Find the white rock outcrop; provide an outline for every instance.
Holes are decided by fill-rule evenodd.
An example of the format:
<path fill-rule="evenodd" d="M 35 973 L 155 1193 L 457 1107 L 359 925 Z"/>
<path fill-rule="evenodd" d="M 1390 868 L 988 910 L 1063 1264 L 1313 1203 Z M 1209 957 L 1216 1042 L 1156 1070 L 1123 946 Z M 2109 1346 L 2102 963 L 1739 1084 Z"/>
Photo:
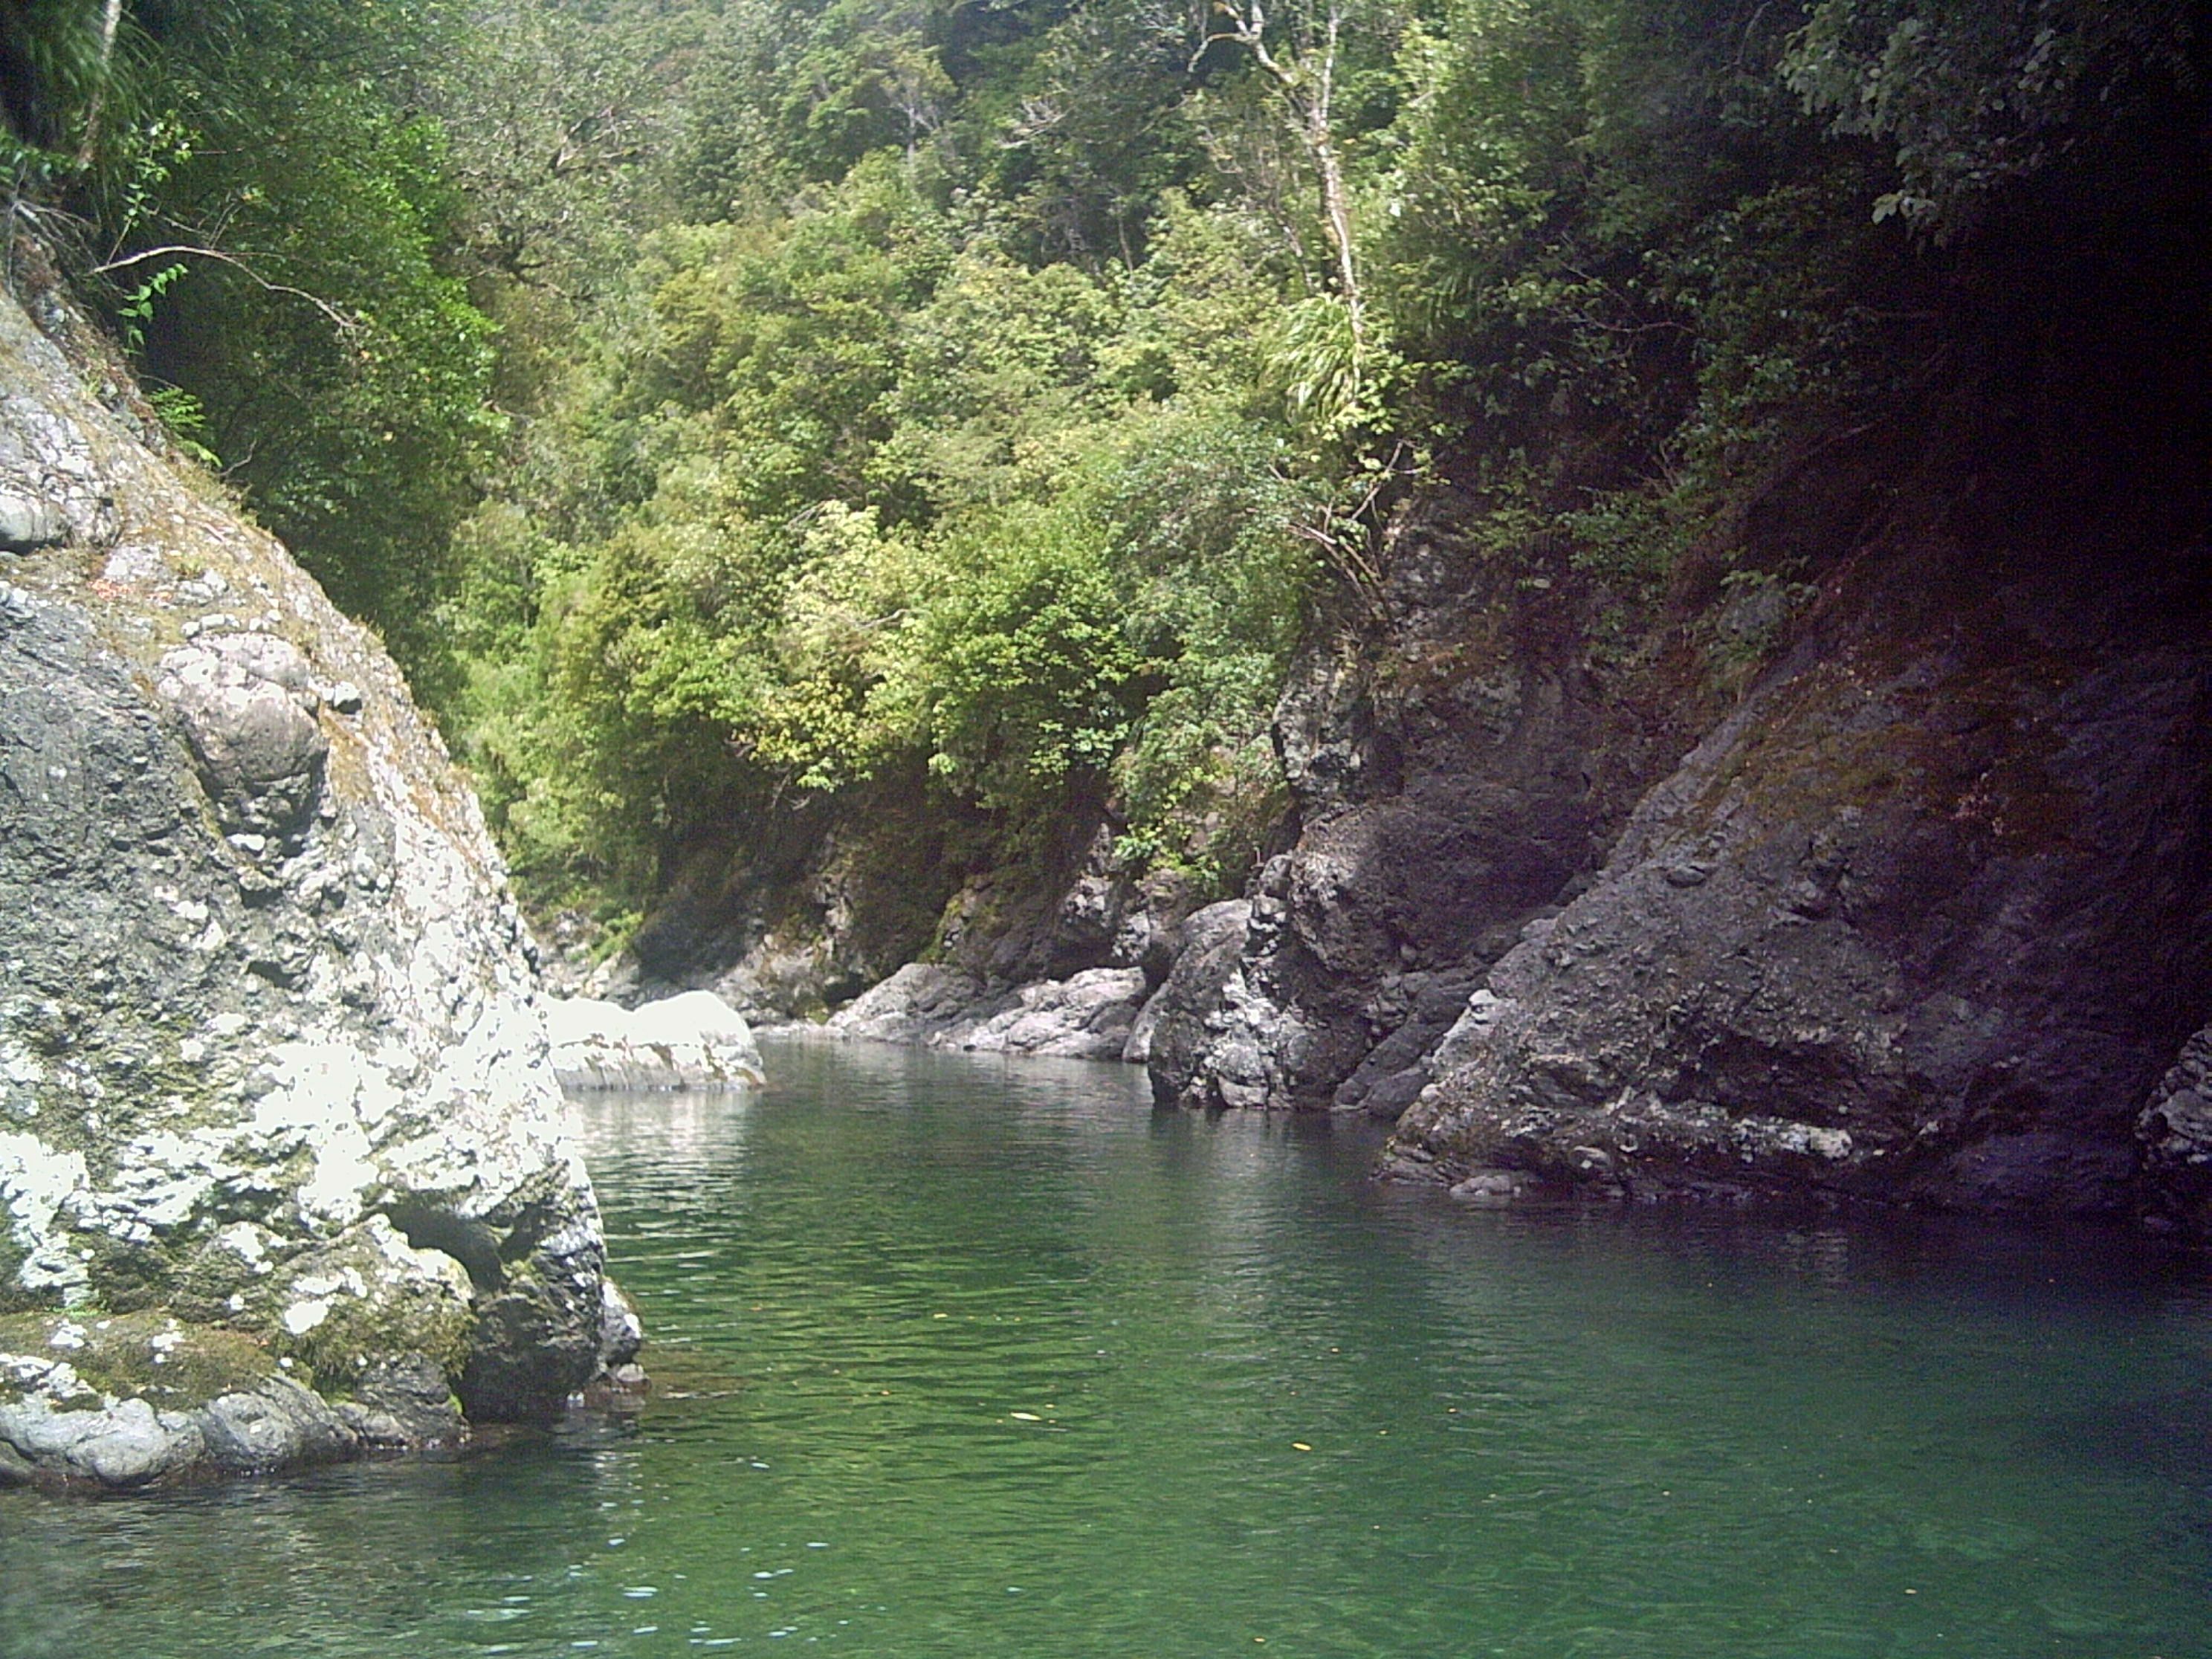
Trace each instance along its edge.
<path fill-rule="evenodd" d="M 758 1087 L 764 1080 L 760 1054 L 747 1022 L 715 994 L 693 990 L 628 1010 L 615 1003 L 582 997 L 550 1000 L 547 1009 L 554 1068 L 563 1087 L 574 1090 L 708 1091 Z"/>
<path fill-rule="evenodd" d="M 635 1323 L 608 1282 L 594 1194 L 568 1133 L 522 926 L 475 799 L 374 638 L 338 614 L 276 543 L 243 520 L 210 480 L 173 465 L 86 389 L 117 380 L 80 339 L 76 360 L 3 295 L 0 303 L 0 1476 L 131 1482 L 201 1467 L 261 1466 L 451 1436 L 454 1395 L 473 1419 L 544 1413 L 635 1349 Z M 70 1359 L 74 1332 L 106 1356 L 95 1365 Z M 43 311 L 69 341 L 64 310 Z"/>
<path fill-rule="evenodd" d="M 827 1030 L 839 1036 L 958 1050 L 1068 1058 L 1121 1059 L 1148 992 L 1141 969 L 1096 968 L 1062 979 L 1040 981 L 993 993 L 967 975 L 933 963 L 908 963 L 838 1012 L 827 1023 Z"/>

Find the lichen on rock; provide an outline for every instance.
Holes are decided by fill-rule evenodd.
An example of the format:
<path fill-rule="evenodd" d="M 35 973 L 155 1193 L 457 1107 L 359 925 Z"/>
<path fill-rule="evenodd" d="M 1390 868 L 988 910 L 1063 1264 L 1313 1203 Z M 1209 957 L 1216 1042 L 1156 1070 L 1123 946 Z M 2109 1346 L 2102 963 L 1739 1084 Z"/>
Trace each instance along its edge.
<path fill-rule="evenodd" d="M 235 1388 L 167 1394 L 179 1370 L 94 1374 L 33 1342 L 0 1401 L 0 1475 L 131 1484 L 204 1469 L 263 1467 L 450 1436 L 452 1397 L 477 1419 L 546 1413 L 637 1346 L 609 1280 L 592 1191 L 568 1133 L 521 923 L 476 803 L 382 650 L 210 483 L 156 456 L 82 391 L 87 377 L 7 299 L 0 302 L 0 1314 L 64 1319 L 88 1332 L 165 1321 L 185 1353 L 232 1352 L 260 1368 Z"/>

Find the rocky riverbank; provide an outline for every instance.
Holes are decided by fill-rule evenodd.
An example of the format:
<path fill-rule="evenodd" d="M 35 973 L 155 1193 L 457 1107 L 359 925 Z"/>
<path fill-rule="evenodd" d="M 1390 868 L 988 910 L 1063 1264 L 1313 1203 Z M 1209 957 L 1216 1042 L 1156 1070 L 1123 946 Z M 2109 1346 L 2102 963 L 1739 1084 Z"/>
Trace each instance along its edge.
<path fill-rule="evenodd" d="M 1273 720 L 1289 804 L 1242 895 L 1222 901 L 1118 866 L 1111 800 L 1077 800 L 1022 871 L 954 870 L 948 830 L 910 822 L 921 787 L 888 781 L 865 801 L 815 804 L 773 858 L 697 847 L 636 943 L 639 986 L 714 983 L 740 1006 L 884 1040 L 1139 1060 L 1167 1106 L 1358 1112 L 1396 1126 L 1385 1172 L 1502 1203 L 1530 1191 L 1865 1201 L 2064 1221 L 2099 1217 L 2204 1242 L 2212 1229 L 2212 426 L 2201 172 L 2167 168 L 2135 210 L 2099 191 L 2022 203 L 2016 228 L 1915 267 L 1927 360 L 1859 392 L 1695 503 L 1650 499 L 1695 532 L 1581 523 L 1569 489 L 1549 516 L 1486 477 L 1480 432 L 1407 498 L 1307 634 Z M 1538 438 L 1562 478 L 1604 474 L 1606 433 L 1562 413 Z"/>
<path fill-rule="evenodd" d="M 2212 926 L 2212 641 L 2201 576 L 2185 554 L 2119 581 L 2109 563 L 1999 565 L 1904 532 L 1828 584 L 1793 652 L 1639 805 L 1589 889 L 1526 929 L 1429 1059 L 1433 1075 L 1397 1128 L 1394 1169 L 1453 1182 L 1495 1166 L 1623 1193 L 1806 1190 L 2021 1214 L 2135 1216 L 2197 1230 L 2208 1219 L 2191 1189 L 2206 1154 L 2191 1072 L 2153 1097 L 2206 1008 Z"/>
<path fill-rule="evenodd" d="M 0 1479 L 126 1485 L 451 1441 L 472 1422 L 539 1418 L 635 1352 L 639 1327 L 607 1273 L 594 1196 L 567 1132 L 523 927 L 475 801 L 381 649 L 203 477 L 175 464 L 118 368 L 51 295 L 33 296 L 40 320 L 0 296 Z"/>

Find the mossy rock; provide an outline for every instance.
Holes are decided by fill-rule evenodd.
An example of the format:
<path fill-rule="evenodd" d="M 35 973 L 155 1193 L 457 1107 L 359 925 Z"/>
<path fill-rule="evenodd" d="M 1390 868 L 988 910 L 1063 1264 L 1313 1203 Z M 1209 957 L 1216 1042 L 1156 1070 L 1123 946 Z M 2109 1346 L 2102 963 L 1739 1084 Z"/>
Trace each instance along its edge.
<path fill-rule="evenodd" d="M 226 1394 L 248 1389 L 279 1370 L 277 1360 L 261 1342 L 239 1331 L 184 1323 L 163 1310 L 110 1315 L 15 1314 L 0 1316 L 0 1352 L 69 1364 L 88 1390 L 115 1398 L 141 1398 L 166 1409 L 191 1409 Z"/>
<path fill-rule="evenodd" d="M 277 1338 L 277 1346 L 307 1366 L 314 1388 L 331 1397 L 352 1397 L 364 1373 L 391 1356 L 420 1353 L 449 1376 L 458 1375 L 467 1355 L 476 1317 L 468 1304 L 411 1297 L 398 1304 L 380 1304 L 357 1297 L 334 1298 L 330 1314 L 311 1331 Z"/>
<path fill-rule="evenodd" d="M 174 1292 L 175 1263 L 156 1246 L 133 1243 L 96 1232 L 83 1236 L 92 1254 L 88 1266 L 102 1304 L 112 1312 L 133 1313 L 169 1307 Z"/>
<path fill-rule="evenodd" d="M 311 1370 L 315 1386 L 328 1395 L 350 1395 L 365 1370 L 392 1355 L 421 1354 L 449 1375 L 457 1375 L 466 1356 L 475 1321 L 472 1287 L 463 1265 L 442 1251 L 415 1251 L 386 1218 L 375 1217 L 345 1242 L 297 1260 L 249 1300 L 249 1316 L 269 1333 L 272 1350 L 299 1360 Z"/>

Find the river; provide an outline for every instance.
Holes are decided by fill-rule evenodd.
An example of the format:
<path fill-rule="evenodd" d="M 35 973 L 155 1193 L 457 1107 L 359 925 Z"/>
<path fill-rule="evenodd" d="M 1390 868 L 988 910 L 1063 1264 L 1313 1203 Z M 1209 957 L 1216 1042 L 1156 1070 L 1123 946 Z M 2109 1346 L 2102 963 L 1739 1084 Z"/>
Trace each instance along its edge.
<path fill-rule="evenodd" d="M 1372 1135 L 1328 1121 L 1154 1115 L 1133 1069 L 788 1042 L 768 1047 L 774 1086 L 756 1097 L 605 1096 L 578 1107 L 617 1267 L 648 1322 L 658 1394 L 634 1423 L 588 1424 L 460 1461 L 356 1466 L 289 1480 L 88 1503 L 19 1495 L 0 1504 L 0 1654 L 10 1659 L 654 1655 L 817 1645 L 856 1655 L 1065 1659 L 1230 1655 L 1678 1659 L 2212 1656 L 2212 1284 L 2197 1269 L 1977 1227 L 1774 1219 L 1579 1204 L 1484 1210 L 1365 1182 Z"/>

